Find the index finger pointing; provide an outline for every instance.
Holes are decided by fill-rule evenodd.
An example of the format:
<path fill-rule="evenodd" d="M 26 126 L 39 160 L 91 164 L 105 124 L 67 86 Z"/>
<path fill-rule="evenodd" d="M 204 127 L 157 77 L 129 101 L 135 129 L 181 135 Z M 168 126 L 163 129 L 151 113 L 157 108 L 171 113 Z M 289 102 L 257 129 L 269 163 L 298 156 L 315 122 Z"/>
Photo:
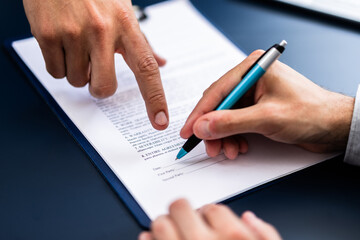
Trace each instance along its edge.
<path fill-rule="evenodd" d="M 169 121 L 168 110 L 165 95 L 160 76 L 159 67 L 151 49 L 140 30 L 139 30 L 130 34 L 129 34 L 123 38 L 123 42 L 125 51 L 124 58 L 127 63 L 133 72 L 135 76 L 142 95 L 145 102 L 149 119 L 154 128 L 160 130 L 165 129 L 168 125 Z"/>

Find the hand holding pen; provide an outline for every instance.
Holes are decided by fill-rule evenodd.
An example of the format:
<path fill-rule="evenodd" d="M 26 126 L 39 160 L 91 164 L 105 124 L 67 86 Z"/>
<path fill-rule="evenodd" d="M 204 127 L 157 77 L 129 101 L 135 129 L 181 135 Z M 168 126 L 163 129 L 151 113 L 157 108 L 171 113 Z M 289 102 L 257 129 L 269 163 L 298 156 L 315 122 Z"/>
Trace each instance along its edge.
<path fill-rule="evenodd" d="M 241 63 L 227 73 L 207 89 L 195 108 L 190 115 L 180 133 L 181 137 L 187 139 L 194 134 L 200 139 L 205 140 L 207 154 L 211 157 L 218 155 L 222 149 L 227 158 L 234 159 L 240 154 L 246 153 L 250 147 L 241 134 L 248 133 L 255 133 L 260 134 L 275 141 L 297 145 L 307 150 L 315 152 L 325 152 L 345 149 L 349 132 L 354 102 L 353 98 L 326 90 L 315 84 L 305 77 L 281 62 L 276 61 L 251 89 L 242 97 L 238 104 L 242 108 L 229 110 L 213 111 L 240 81 L 243 75 L 265 51 L 257 50 L 251 54 Z"/>
<path fill-rule="evenodd" d="M 215 108 L 216 111 L 230 109 L 242 98 L 245 94 L 263 75 L 266 71 L 281 55 L 285 49 L 287 43 L 284 39 L 280 44 L 275 44 L 259 57 L 255 63 L 250 67 L 249 67 L 247 72 L 245 72 L 240 81 L 232 90 L 228 95 L 224 98 L 220 104 Z M 187 141 L 181 149 L 177 155 L 176 159 L 179 159 L 183 157 L 199 144 L 202 140 L 193 134 Z"/>

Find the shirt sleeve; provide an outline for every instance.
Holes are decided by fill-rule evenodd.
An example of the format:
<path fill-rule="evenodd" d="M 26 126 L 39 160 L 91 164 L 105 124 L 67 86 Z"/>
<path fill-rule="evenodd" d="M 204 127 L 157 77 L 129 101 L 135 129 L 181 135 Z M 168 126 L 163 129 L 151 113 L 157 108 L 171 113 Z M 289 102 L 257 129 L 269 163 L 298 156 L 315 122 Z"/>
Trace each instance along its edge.
<path fill-rule="evenodd" d="M 356 96 L 353 114 L 350 131 L 349 135 L 348 142 L 346 149 L 344 161 L 347 163 L 354 165 L 360 166 L 360 85 L 359 85 Z"/>

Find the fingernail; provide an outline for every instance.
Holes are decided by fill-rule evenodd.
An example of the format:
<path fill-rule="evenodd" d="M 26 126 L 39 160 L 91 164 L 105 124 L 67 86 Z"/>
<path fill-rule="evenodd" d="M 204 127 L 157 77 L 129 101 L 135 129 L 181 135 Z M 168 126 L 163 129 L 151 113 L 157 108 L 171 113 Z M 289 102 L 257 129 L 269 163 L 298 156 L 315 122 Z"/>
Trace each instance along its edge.
<path fill-rule="evenodd" d="M 168 120 L 165 113 L 162 111 L 160 112 L 158 112 L 155 117 L 155 123 L 158 125 L 162 126 L 167 124 L 168 122 Z"/>
<path fill-rule="evenodd" d="M 199 134 L 202 135 L 200 136 L 206 138 L 211 136 L 210 130 L 209 127 L 209 121 L 205 120 L 201 121 L 198 125 Z"/>

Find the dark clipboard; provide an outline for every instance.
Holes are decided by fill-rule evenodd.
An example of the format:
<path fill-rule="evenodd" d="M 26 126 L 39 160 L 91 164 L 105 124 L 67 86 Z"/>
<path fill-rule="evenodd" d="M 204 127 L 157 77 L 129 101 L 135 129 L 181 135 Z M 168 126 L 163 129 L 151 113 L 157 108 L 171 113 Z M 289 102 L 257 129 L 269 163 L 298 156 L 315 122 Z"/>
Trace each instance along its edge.
<path fill-rule="evenodd" d="M 7 40 L 4 44 L 5 49 L 9 55 L 14 61 L 44 100 L 63 125 L 83 149 L 86 153 L 93 164 L 119 197 L 143 229 L 149 229 L 151 222 L 151 220 L 133 197 L 125 186 L 110 168 L 86 138 L 75 125 L 46 89 L 44 87 L 16 52 L 12 45 L 16 41 L 31 37 L 30 35 Z M 290 175 L 271 181 L 262 185 L 249 190 L 238 195 L 225 200 L 220 203 L 225 203 L 225 204 L 235 199 L 252 193 L 253 192 L 286 179 Z M 201 14 L 237 47 L 242 50 L 231 37 L 224 32 L 221 28 L 209 19 L 206 14 Z M 146 19 L 146 15 L 142 9 L 140 15 L 142 19 Z M 321 162 L 316 164 L 316 165 L 321 164 Z"/>

